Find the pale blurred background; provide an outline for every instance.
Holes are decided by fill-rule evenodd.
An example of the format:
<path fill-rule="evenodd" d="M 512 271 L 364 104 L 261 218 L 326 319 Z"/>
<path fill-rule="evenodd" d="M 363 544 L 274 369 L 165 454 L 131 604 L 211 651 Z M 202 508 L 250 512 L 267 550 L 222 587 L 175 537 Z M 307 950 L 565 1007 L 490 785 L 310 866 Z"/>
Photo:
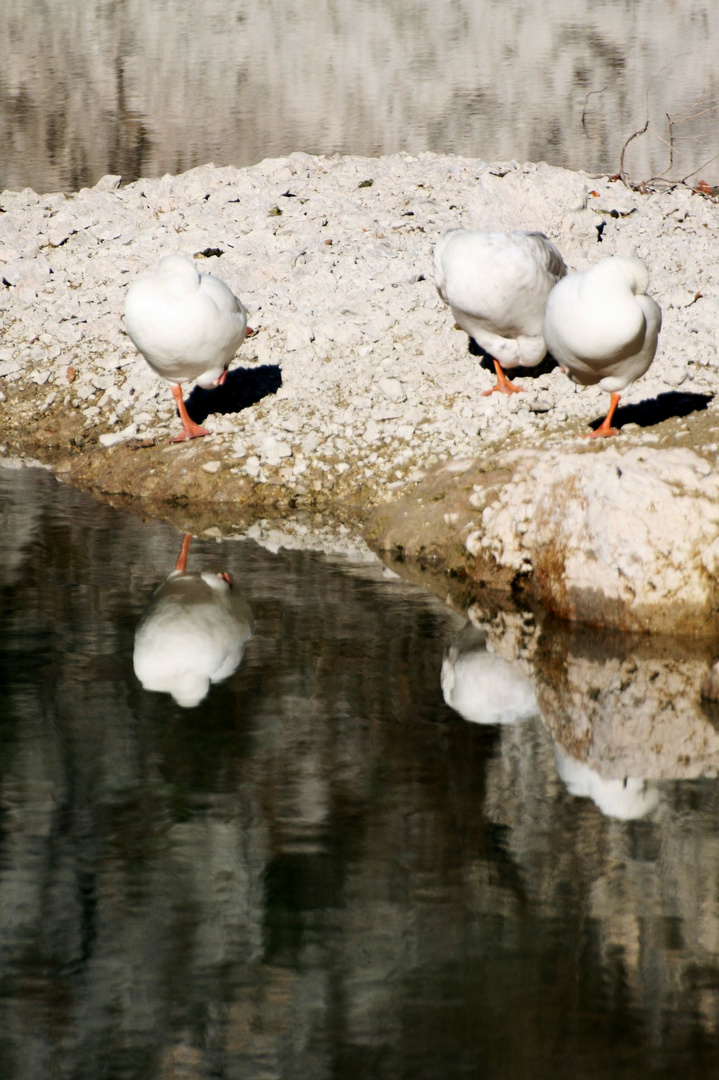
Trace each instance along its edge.
<path fill-rule="evenodd" d="M 375 154 L 431 150 L 496 160 L 543 160 L 572 168 L 617 172 L 623 142 L 645 123 L 649 83 L 650 130 L 630 145 L 625 165 L 633 181 L 644 180 L 668 168 L 668 112 L 674 122 L 675 148 L 672 176 L 719 183 L 719 149 L 716 101 L 719 97 L 719 7 L 710 0 L 543 0 L 202 0 L 69 0 L 41 5 L 28 0 L 3 0 L 0 28 L 0 189 L 70 190 L 93 184 L 106 173 L 119 173 L 126 179 L 180 172 L 204 162 L 241 166 L 292 152 Z"/>

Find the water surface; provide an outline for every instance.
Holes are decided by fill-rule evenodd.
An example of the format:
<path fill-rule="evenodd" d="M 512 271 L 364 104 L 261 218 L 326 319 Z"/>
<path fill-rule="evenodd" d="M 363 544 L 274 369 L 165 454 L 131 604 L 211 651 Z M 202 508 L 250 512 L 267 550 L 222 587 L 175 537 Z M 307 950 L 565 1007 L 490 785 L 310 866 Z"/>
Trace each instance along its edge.
<path fill-rule="evenodd" d="M 673 678 L 676 704 L 689 708 L 696 651 L 665 658 L 628 645 L 624 659 L 593 655 L 582 637 L 564 649 L 526 613 L 497 615 L 496 655 L 506 646 L 508 685 L 528 680 L 521 635 L 534 642 L 539 715 L 530 707 L 512 723 L 473 723 L 445 703 L 451 677 L 466 690 L 456 703 L 482 720 L 482 704 L 467 688 L 483 669 L 484 634 L 419 589 L 384 578 L 380 570 L 305 552 L 268 552 L 252 542 L 193 541 L 187 568 L 228 572 L 254 617 L 254 633 L 236 670 L 193 708 L 179 707 L 170 694 L 145 691 L 132 670 L 137 624 L 177 559 L 183 537 L 168 525 L 143 523 L 59 485 L 45 472 L 0 470 L 1 614 L 0 753 L 0 1073 L 6 1078 L 304 1077 L 671 1078 L 714 1075 L 719 1013 L 719 791 L 713 778 L 671 779 L 653 757 L 654 776 L 603 780 L 554 744 L 551 733 L 609 700 L 616 715 L 631 702 L 631 689 Z M 717 731 L 693 704 L 708 753 Z"/>
<path fill-rule="evenodd" d="M 376 154 L 430 150 L 491 160 L 545 160 L 555 165 L 616 173 L 623 143 L 650 118 L 649 132 L 631 143 L 625 164 L 634 180 L 645 180 L 669 167 L 667 113 L 673 121 L 674 178 L 694 172 L 713 184 L 719 182 L 719 164 L 703 165 L 718 153 L 719 7 L 711 0 L 658 3 L 650 0 L 326 0 L 90 0 L 39 3 L 34 0 L 4 0 L 0 28 L 0 189 L 70 190 L 93 184 L 108 172 L 126 179 L 180 172 L 204 163 L 241 166 L 293 152 Z"/>

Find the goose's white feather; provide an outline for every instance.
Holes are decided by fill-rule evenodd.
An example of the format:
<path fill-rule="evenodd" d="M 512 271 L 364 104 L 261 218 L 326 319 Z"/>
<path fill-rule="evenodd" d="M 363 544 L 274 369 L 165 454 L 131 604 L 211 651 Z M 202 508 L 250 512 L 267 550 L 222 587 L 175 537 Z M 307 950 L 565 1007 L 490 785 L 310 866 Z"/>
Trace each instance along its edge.
<path fill-rule="evenodd" d="M 155 272 L 137 280 L 129 289 L 125 305 L 126 328 L 130 338 L 155 372 L 170 382 L 196 381 L 203 387 L 210 387 L 221 377 L 246 335 L 247 312 L 242 303 L 221 279 L 197 272 L 193 258 L 175 253 L 161 259 Z"/>
<path fill-rule="evenodd" d="M 566 274 L 566 267 L 558 250 L 541 232 L 504 232 L 453 230 L 440 237 L 434 251 L 435 283 L 441 298 L 450 306 L 457 324 L 504 368 L 538 365 L 546 353 L 542 329 L 546 299 L 556 282 Z"/>
<path fill-rule="evenodd" d="M 448 649 L 441 667 L 441 684 L 445 702 L 466 720 L 482 724 L 510 724 L 527 719 L 539 711 L 532 681 L 515 665 L 498 656 L 487 648 L 485 634 L 468 623 L 455 641 Z"/>
<path fill-rule="evenodd" d="M 659 803 L 659 792 L 655 785 L 641 778 L 603 778 L 585 762 L 574 759 L 555 743 L 554 750 L 558 774 L 571 795 L 582 798 L 588 797 L 592 800 L 604 816 L 621 820 L 638 820 L 650 813 Z"/>
<path fill-rule="evenodd" d="M 547 301 L 544 323 L 544 336 L 550 351 L 573 381 L 583 385 L 598 385 L 607 392 L 619 394 L 647 371 L 655 355 L 661 323 L 661 309 L 646 292 L 650 276 L 645 263 L 637 257 L 613 256 L 599 262 L 586 271 L 570 274 L 555 285 Z"/>
<path fill-rule="evenodd" d="M 226 580 L 212 573 L 199 573 L 174 570 L 157 589 L 136 631 L 133 659 L 135 673 L 145 689 L 170 693 L 182 707 L 194 707 L 205 697 L 211 684 L 227 678 L 239 665 L 247 642 L 253 633 L 253 619 L 249 606 L 235 594 Z"/>

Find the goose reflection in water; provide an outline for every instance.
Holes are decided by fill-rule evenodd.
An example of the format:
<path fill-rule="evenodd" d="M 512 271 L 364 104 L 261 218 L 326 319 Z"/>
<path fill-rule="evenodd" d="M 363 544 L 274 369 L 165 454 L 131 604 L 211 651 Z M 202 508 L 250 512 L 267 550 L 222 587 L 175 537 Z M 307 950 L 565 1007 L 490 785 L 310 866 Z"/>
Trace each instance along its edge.
<path fill-rule="evenodd" d="M 445 702 L 466 720 L 487 725 L 510 724 L 527 719 L 538 714 L 538 705 L 532 681 L 522 671 L 519 666 L 498 656 L 487 646 L 487 634 L 469 621 L 447 651 L 441 668 L 441 684 Z"/>
<path fill-rule="evenodd" d="M 641 778 L 604 778 L 586 762 L 582 762 L 572 757 L 555 742 L 554 751 L 558 774 L 571 795 L 578 797 L 587 797 L 592 800 L 604 816 L 626 821 L 643 818 L 655 808 L 659 801 L 659 791 L 655 785 Z"/>
<path fill-rule="evenodd" d="M 188 708 L 198 705 L 208 693 L 210 685 L 228 678 L 238 667 L 254 628 L 253 616 L 248 604 L 236 595 L 229 575 L 225 573 L 191 572 L 186 569 L 191 536 L 185 533 L 181 551 L 174 569 L 156 591 L 136 630 L 133 660 L 135 673 L 146 690 L 170 693 L 180 706 Z"/>

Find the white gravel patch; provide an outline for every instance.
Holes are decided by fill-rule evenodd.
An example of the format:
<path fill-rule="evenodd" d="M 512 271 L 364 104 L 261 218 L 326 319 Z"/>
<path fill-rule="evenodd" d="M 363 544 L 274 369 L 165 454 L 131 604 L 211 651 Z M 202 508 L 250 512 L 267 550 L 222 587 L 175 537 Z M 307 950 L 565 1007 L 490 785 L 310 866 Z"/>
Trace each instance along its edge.
<path fill-rule="evenodd" d="M 250 371 L 264 364 L 281 369 L 281 387 L 242 411 L 208 416 L 219 457 L 257 479 L 331 490 L 336 485 L 369 484 L 384 498 L 421 477 L 421 469 L 446 458 L 476 456 L 503 443 L 566 440 L 566 422 L 604 416 L 609 398 L 598 388 L 575 388 L 557 368 L 519 379 L 526 395 L 480 397 L 493 382 L 434 289 L 431 251 L 440 234 L 451 227 L 540 228 L 557 244 L 571 270 L 585 268 L 609 254 L 637 254 L 649 264 L 651 293 L 662 307 L 664 320 L 655 361 L 646 376 L 621 398 L 626 405 L 672 391 L 714 394 L 719 340 L 719 209 L 716 201 L 684 189 L 642 195 L 611 181 L 539 164 L 501 164 L 438 155 L 320 158 L 298 153 L 243 169 L 207 167 L 121 187 L 116 176 L 72 195 L 4 192 L 0 198 L 0 389 L 10 404 L 20 387 L 41 387 L 40 410 L 79 410 L 105 446 L 134 435 L 165 440 L 177 427 L 169 386 L 149 369 L 124 332 L 122 313 L 127 285 L 175 250 L 197 256 L 202 270 L 220 276 L 244 300 L 257 335 L 242 345 L 233 367 Z"/>

